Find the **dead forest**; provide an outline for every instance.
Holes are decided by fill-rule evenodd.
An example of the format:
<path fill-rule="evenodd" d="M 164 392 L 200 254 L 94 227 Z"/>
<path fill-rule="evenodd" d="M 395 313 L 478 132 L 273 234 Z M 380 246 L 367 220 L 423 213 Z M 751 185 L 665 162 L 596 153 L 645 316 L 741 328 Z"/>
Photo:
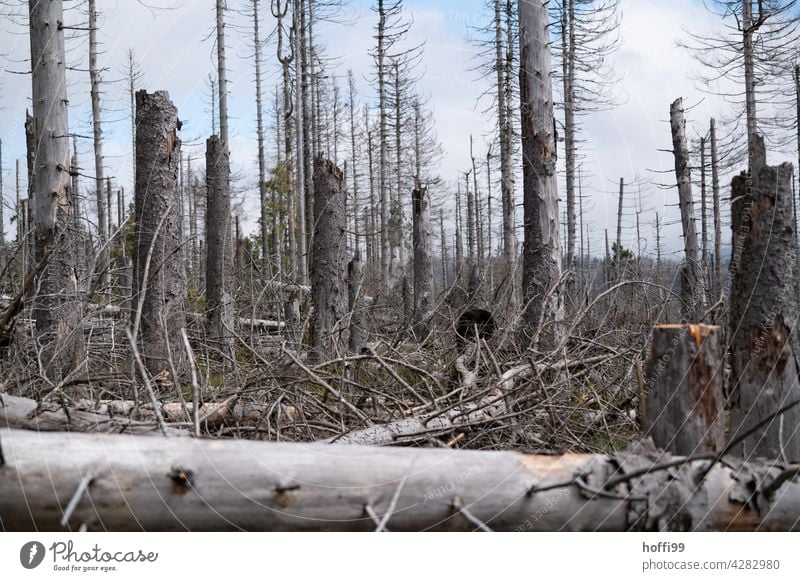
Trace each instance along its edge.
<path fill-rule="evenodd" d="M 587 118 L 614 107 L 625 80 L 613 70 L 625 0 L 487 0 L 469 40 L 476 48 L 475 74 L 487 83 L 482 114 L 492 119 L 492 136 L 470 136 L 468 163 L 458 175 L 442 175 L 436 112 L 419 86 L 429 48 L 408 40 L 415 23 L 402 0 L 374 0 L 367 6 L 372 25 L 368 96 L 358 89 L 357 73 L 337 65 L 337 43 L 321 41 L 325 24 L 346 16 L 346 3 L 330 0 L 208 0 L 207 23 L 216 69 L 202 89 L 211 121 L 186 117 L 171 97 L 170 74 L 141 70 L 131 49 L 123 76 L 124 109 L 131 182 L 112 174 L 104 104 L 113 73 L 98 62 L 102 4 L 96 0 L 1 0 L 0 9 L 31 46 L 23 67 L 31 88 L 13 122 L 23 130 L 25 158 L 0 157 L 0 530 L 441 530 L 462 531 L 800 530 L 800 293 L 796 162 L 800 160 L 800 8 L 794 0 L 713 0 L 707 10 L 723 24 L 719 38 L 686 32 L 680 48 L 697 61 L 705 90 L 723 92 L 730 106 L 704 119 L 679 94 L 664 95 L 661 139 L 675 164 L 651 176 L 666 191 L 680 224 L 680 252 L 669 253 L 663 231 L 669 208 L 629 211 L 641 183 L 615 182 L 616 230 L 602 229 L 604 246 L 591 248 L 592 215 L 583 189 Z M 251 187 L 236 170 L 230 78 L 250 74 L 255 115 L 246 135 L 258 144 Z M 91 131 L 73 129 L 72 103 L 86 100 Z M 250 61 L 230 50 L 231 35 L 247 34 Z M 88 94 L 75 95 L 67 74 L 85 76 Z M 625 244 L 623 223 L 651 247 Z M 4 93 L 0 79 L 0 108 L 20 98 Z M 145 86 L 149 72 L 161 85 Z"/>

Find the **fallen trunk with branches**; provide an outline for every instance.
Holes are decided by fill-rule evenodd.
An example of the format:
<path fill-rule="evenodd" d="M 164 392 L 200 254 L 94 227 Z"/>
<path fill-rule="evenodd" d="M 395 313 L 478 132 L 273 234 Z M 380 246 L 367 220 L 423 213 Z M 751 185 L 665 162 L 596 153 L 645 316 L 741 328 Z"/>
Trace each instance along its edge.
<path fill-rule="evenodd" d="M 279 530 L 283 531 L 380 530 L 617 531 L 640 530 L 800 530 L 800 484 L 795 480 L 800 467 L 727 458 L 677 458 L 656 449 L 647 441 L 630 446 L 626 451 L 610 455 L 537 456 L 511 452 L 266 443 L 240 440 L 216 441 L 174 437 L 160 438 L 127 435 L 39 433 L 0 429 L 0 516 L 5 530 L 51 530 L 86 528 L 90 530 Z"/>

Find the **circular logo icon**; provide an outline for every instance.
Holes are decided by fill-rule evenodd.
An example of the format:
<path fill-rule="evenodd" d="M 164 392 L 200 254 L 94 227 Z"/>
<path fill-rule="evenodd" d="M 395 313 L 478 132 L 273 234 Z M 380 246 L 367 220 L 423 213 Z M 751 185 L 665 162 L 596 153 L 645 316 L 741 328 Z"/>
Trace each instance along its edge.
<path fill-rule="evenodd" d="M 23 567 L 27 569 L 33 569 L 40 565 L 45 556 L 45 548 L 42 543 L 35 541 L 24 543 L 20 551 L 20 561 Z"/>

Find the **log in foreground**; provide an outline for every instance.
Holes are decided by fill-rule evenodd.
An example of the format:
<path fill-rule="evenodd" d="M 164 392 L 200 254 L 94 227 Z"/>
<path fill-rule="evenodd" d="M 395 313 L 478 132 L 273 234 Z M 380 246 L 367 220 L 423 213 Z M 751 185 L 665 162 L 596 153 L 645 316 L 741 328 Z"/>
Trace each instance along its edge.
<path fill-rule="evenodd" d="M 374 530 L 381 525 L 390 530 L 486 530 L 510 531 L 601 530 L 788 530 L 800 528 L 800 485 L 793 480 L 798 468 L 738 461 L 732 458 L 709 467 L 706 459 L 645 473 L 642 469 L 674 459 L 645 441 L 614 455 L 539 456 L 508 452 L 265 443 L 253 441 L 139 437 L 130 435 L 40 433 L 5 429 L 0 431 L 0 524 L 4 530 L 59 530 L 67 505 L 75 507 L 66 516 L 67 528 L 97 530 L 281 530 Z M 697 487 L 694 480 L 708 469 L 706 476 Z"/>

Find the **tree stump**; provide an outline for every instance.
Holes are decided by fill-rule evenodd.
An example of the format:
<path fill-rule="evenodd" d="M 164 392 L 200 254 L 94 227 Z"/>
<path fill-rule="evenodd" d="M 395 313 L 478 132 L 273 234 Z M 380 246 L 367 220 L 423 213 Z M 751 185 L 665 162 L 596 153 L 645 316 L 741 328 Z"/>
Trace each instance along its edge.
<path fill-rule="evenodd" d="M 686 325 L 673 324 L 655 326 L 646 366 L 646 387 L 642 397 L 642 435 L 653 437 L 655 445 L 679 455 L 690 455 L 709 452 L 719 452 L 724 446 L 723 384 L 724 380 L 724 350 L 720 327 L 694 324 Z"/>
<path fill-rule="evenodd" d="M 732 184 L 732 213 L 733 247 L 730 268 L 733 276 L 730 303 L 732 388 L 730 399 L 731 415 L 731 438 L 744 433 L 763 420 L 776 416 L 768 424 L 743 440 L 731 451 L 746 457 L 755 455 L 792 461 L 800 461 L 800 406 L 779 415 L 775 414 L 783 407 L 800 399 L 800 366 L 798 362 L 800 347 L 795 329 L 800 312 L 792 196 L 793 165 L 785 163 L 777 167 L 767 166 L 762 139 L 758 138 L 753 157 L 752 173 L 734 177 Z"/>

